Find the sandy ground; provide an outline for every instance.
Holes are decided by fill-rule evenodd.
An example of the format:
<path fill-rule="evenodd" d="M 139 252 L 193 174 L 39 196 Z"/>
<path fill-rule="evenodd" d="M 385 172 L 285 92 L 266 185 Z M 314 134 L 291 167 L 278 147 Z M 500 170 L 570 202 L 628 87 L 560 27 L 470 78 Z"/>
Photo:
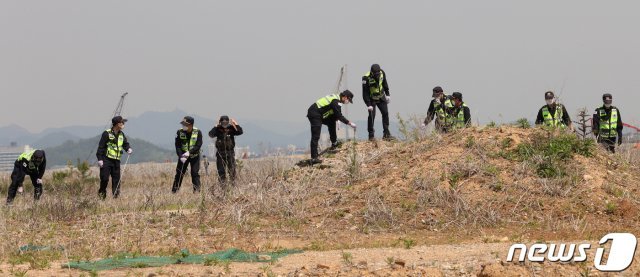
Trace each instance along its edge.
<path fill-rule="evenodd" d="M 227 270 L 222 266 L 186 265 L 173 265 L 155 268 L 125 269 L 97 272 L 98 276 L 609 276 L 594 269 L 593 262 L 596 242 L 592 242 L 593 247 L 587 253 L 589 260 L 582 263 L 525 263 L 505 262 L 511 243 L 492 243 L 420 246 L 409 249 L 399 248 L 356 249 L 328 251 L 312 251 L 288 256 L 276 261 L 261 263 L 231 263 Z M 26 276 L 91 276 L 89 272 L 61 268 L 60 263 L 53 263 L 51 269 L 42 271 L 30 270 L 26 272 Z M 13 266 L 5 264 L 0 267 L 0 276 L 11 276 L 28 269 L 27 265 Z M 629 269 L 623 272 L 609 275 L 614 276 L 638 276 L 640 266 L 634 262 Z"/>

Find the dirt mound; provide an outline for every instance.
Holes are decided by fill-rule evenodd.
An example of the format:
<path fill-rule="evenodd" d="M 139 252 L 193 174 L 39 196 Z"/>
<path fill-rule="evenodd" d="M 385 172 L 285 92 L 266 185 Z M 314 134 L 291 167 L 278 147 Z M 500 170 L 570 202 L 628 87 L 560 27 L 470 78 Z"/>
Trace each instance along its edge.
<path fill-rule="evenodd" d="M 328 184 L 326 198 L 317 198 L 311 207 L 313 213 L 327 217 L 320 223 L 357 229 L 365 233 L 372 231 L 404 231 L 420 229 L 430 231 L 454 230 L 456 234 L 463 231 L 485 241 L 496 240 L 491 230 L 510 235 L 509 239 L 577 239 L 615 229 L 621 231 L 638 229 L 638 187 L 640 174 L 635 165 L 627 163 L 619 156 L 608 154 L 591 143 L 582 141 L 572 135 L 556 133 L 542 129 L 525 129 L 513 127 L 475 128 L 444 135 L 424 135 L 416 141 L 404 142 L 351 142 L 344 144 L 336 154 L 324 157 L 323 167 L 297 168 L 284 174 L 286 182 L 302 182 L 310 176 L 320 175 Z"/>

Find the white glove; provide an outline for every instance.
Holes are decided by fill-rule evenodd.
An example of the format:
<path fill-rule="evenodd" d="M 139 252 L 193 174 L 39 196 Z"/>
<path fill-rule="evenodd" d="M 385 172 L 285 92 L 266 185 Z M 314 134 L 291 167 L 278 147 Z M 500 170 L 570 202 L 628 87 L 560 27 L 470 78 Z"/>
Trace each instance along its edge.
<path fill-rule="evenodd" d="M 373 107 L 372 106 L 368 106 L 367 108 L 369 112 L 373 111 Z"/>
<path fill-rule="evenodd" d="M 185 157 L 181 157 L 180 160 L 183 164 L 186 162 L 187 158 Z"/>
<path fill-rule="evenodd" d="M 186 158 L 190 156 L 190 152 L 188 151 L 184 153 L 183 152 L 182 157 L 184 157 Z"/>
<path fill-rule="evenodd" d="M 421 127 L 424 128 L 426 128 L 427 125 L 423 122 L 422 124 L 421 122 Z"/>
<path fill-rule="evenodd" d="M 98 163 L 99 167 L 102 168 L 104 164 L 102 160 L 99 160 Z"/>
<path fill-rule="evenodd" d="M 18 192 L 21 193 L 24 191 L 23 186 L 19 186 L 18 188 Z"/>
<path fill-rule="evenodd" d="M 350 122 L 349 125 L 350 126 L 354 129 L 356 129 L 356 124 L 352 122 Z"/>
<path fill-rule="evenodd" d="M 36 183 L 41 185 L 42 183 L 42 179 L 38 179 L 37 178 Z"/>
<path fill-rule="evenodd" d="M 127 151 L 128 154 L 132 154 L 133 151 L 132 148 L 129 148 Z"/>
<path fill-rule="evenodd" d="M 388 95 L 385 96 L 385 101 L 388 103 L 390 103 L 390 96 Z"/>

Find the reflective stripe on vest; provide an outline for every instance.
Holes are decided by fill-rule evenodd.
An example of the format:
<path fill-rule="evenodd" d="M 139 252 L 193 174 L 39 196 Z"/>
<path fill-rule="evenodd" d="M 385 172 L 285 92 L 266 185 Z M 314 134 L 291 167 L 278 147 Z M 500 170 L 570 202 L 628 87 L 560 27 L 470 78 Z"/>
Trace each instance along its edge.
<path fill-rule="evenodd" d="M 601 108 L 599 111 L 600 122 L 599 129 L 599 136 L 603 138 L 616 138 L 618 134 L 617 135 L 617 131 L 618 113 L 617 108 L 611 108 L 611 115 L 608 121 L 606 118 L 606 112 L 604 108 Z"/>
<path fill-rule="evenodd" d="M 324 97 L 316 101 L 316 106 L 320 109 L 324 108 L 330 105 L 330 103 L 334 100 L 339 100 L 339 96 L 336 94 L 332 94 Z M 322 117 L 323 119 L 327 118 L 333 114 L 333 109 L 329 109 L 327 112 L 323 113 Z"/>
<path fill-rule="evenodd" d="M 445 95 L 444 97 L 445 99 L 444 104 L 435 102 L 435 106 L 434 106 L 436 117 L 437 122 L 442 125 L 448 125 L 452 124 L 453 118 L 444 110 L 453 108 L 453 105 L 449 97 Z"/>
<path fill-rule="evenodd" d="M 372 75 L 370 71 L 363 76 L 366 78 L 367 85 L 369 86 L 369 90 L 370 96 L 372 100 L 379 100 L 383 98 L 383 93 L 382 93 L 384 89 L 383 86 L 384 75 L 381 70 L 378 80 L 375 79 L 375 76 Z"/>
<path fill-rule="evenodd" d="M 187 133 L 184 130 L 180 129 L 181 149 L 184 152 L 191 151 L 197 142 L 198 134 L 198 128 L 194 127 L 192 131 L 192 134 L 190 138 L 186 137 Z M 196 156 L 199 154 L 197 153 L 193 154 L 190 154 L 190 156 Z"/>
<path fill-rule="evenodd" d="M 554 127 L 565 127 L 563 120 L 562 122 L 563 112 L 563 107 L 560 103 L 556 105 L 555 114 L 553 115 L 551 114 L 547 105 L 545 105 L 542 109 L 542 115 L 544 120 L 544 124 L 547 126 Z"/>
<path fill-rule="evenodd" d="M 117 142 L 115 142 L 116 138 L 116 137 L 113 133 L 112 129 L 107 129 L 106 132 L 107 132 L 109 136 L 109 140 L 107 142 L 107 157 L 111 159 L 120 160 L 121 158 L 123 149 L 122 148 L 124 140 L 124 136 L 122 132 L 118 132 Z"/>
<path fill-rule="evenodd" d="M 36 150 L 35 149 L 30 151 L 22 153 L 18 158 L 18 160 L 25 160 L 28 162 L 24 164 L 23 165 L 30 170 L 34 170 L 36 169 L 36 165 L 31 161 L 31 159 Z"/>
<path fill-rule="evenodd" d="M 464 116 L 464 107 L 466 107 L 468 106 L 464 103 L 463 103 L 458 112 L 458 114 L 453 116 L 453 121 L 454 119 L 453 126 L 455 128 L 463 128 L 466 126 L 466 122 Z"/>

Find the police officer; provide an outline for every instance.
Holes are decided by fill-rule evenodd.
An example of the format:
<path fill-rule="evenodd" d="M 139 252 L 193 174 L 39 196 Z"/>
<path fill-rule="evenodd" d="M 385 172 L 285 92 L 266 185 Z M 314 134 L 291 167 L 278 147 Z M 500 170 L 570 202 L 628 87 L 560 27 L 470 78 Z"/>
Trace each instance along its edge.
<path fill-rule="evenodd" d="M 176 173 L 172 188 L 172 193 L 176 193 L 180 189 L 187 165 L 191 165 L 191 175 L 194 192 L 199 192 L 201 183 L 199 174 L 200 164 L 200 151 L 202 144 L 202 134 L 200 130 L 194 126 L 194 118 L 190 116 L 185 116 L 181 122 L 182 128 L 177 130 L 175 140 L 175 145 L 176 153 L 179 158 L 176 167 Z"/>
<path fill-rule="evenodd" d="M 547 91 L 545 94 L 546 105 L 540 108 L 535 122 L 536 125 L 542 125 L 550 127 L 555 127 L 563 129 L 568 127 L 569 130 L 573 130 L 572 122 L 568 113 L 563 104 L 557 103 L 557 99 L 552 91 Z"/>
<path fill-rule="evenodd" d="M 215 143 L 216 149 L 216 163 L 218 174 L 218 179 L 224 191 L 226 191 L 227 172 L 229 174 L 229 178 L 232 184 L 235 182 L 236 175 L 235 148 L 235 136 L 243 135 L 243 129 L 234 119 L 230 119 L 228 115 L 224 115 L 219 118 L 219 123 L 209 131 L 209 136 L 216 139 Z"/>
<path fill-rule="evenodd" d="M 31 150 L 21 154 L 15 162 L 13 171 L 11 175 L 11 183 L 8 189 L 7 204 L 12 204 L 19 186 L 21 186 L 24 181 L 25 176 L 28 175 L 31 179 L 32 184 L 34 187 L 34 199 L 38 200 L 42 193 L 42 178 L 45 172 L 46 166 L 46 159 L 44 150 Z"/>
<path fill-rule="evenodd" d="M 603 101 L 603 105 L 595 110 L 595 114 L 593 116 L 593 132 L 596 137 L 598 142 L 609 150 L 610 152 L 615 153 L 615 147 L 616 141 L 619 146 L 622 142 L 622 134 L 623 126 L 619 109 L 612 105 L 612 95 L 606 92 L 602 97 Z"/>
<path fill-rule="evenodd" d="M 452 120 L 450 114 L 453 104 L 450 97 L 445 94 L 443 90 L 440 86 L 435 86 L 432 91 L 432 98 L 427 112 L 427 116 L 423 122 L 422 127 L 426 127 L 429 123 L 435 119 L 435 127 L 436 131 L 443 132 L 448 132 L 452 124 Z"/>
<path fill-rule="evenodd" d="M 390 102 L 390 96 L 386 73 L 382 70 L 378 64 L 373 64 L 370 69 L 362 78 L 362 83 L 363 99 L 369 113 L 368 120 L 368 127 L 369 139 L 373 140 L 375 136 L 374 123 L 376 111 L 376 106 L 382 115 L 383 129 L 383 139 L 390 140 L 394 139 L 389 130 L 389 118 L 388 105 Z"/>
<path fill-rule="evenodd" d="M 120 188 L 120 161 L 124 150 L 131 156 L 132 150 L 123 130 L 128 119 L 124 119 L 120 116 L 116 116 L 112 118 L 112 127 L 104 131 L 101 136 L 96 155 L 100 169 L 100 187 L 98 193 L 102 199 L 106 199 L 106 190 L 110 176 L 112 180 L 112 194 L 115 199 L 119 196 Z"/>
<path fill-rule="evenodd" d="M 308 108 L 307 117 L 311 126 L 311 140 L 310 144 L 311 158 L 311 164 L 315 164 L 323 162 L 318 157 L 318 142 L 320 138 L 322 125 L 326 125 L 328 128 L 332 145 L 331 147 L 337 147 L 336 121 L 339 120 L 355 129 L 357 124 L 351 122 L 342 115 L 341 110 L 341 105 L 348 103 L 352 103 L 354 94 L 347 89 L 339 94 L 334 94 L 328 95 L 318 100 Z"/>
<path fill-rule="evenodd" d="M 453 107 L 451 109 L 452 127 L 455 129 L 460 129 L 469 127 L 471 124 L 470 110 L 468 106 L 463 102 L 462 98 L 462 94 L 459 92 L 454 92 L 451 97 L 453 103 Z"/>

